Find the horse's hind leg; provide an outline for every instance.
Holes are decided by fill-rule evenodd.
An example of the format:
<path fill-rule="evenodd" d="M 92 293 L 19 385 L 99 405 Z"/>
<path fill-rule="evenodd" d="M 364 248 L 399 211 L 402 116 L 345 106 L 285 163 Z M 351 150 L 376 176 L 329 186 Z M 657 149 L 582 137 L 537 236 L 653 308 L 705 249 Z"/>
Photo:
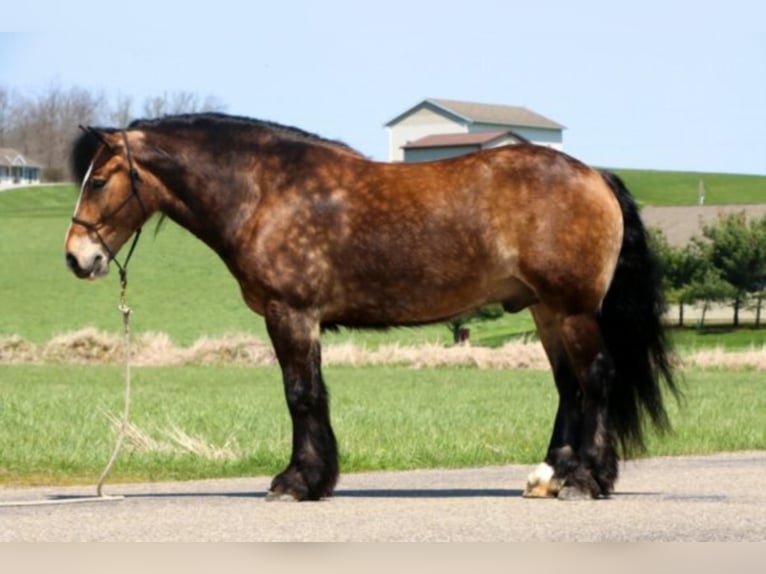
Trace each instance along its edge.
<path fill-rule="evenodd" d="M 337 447 L 329 416 L 329 402 L 321 371 L 321 353 L 319 337 L 319 324 L 308 315 L 279 302 L 271 302 L 267 307 L 265 315 L 268 329 L 282 371 L 285 392 L 293 427 L 292 453 L 288 467 L 273 479 L 269 493 L 269 499 L 291 498 L 297 500 L 317 500 L 331 494 L 338 476 Z"/>
<path fill-rule="evenodd" d="M 614 381 L 614 371 L 611 360 L 605 351 L 596 318 L 590 315 L 558 317 L 548 309 L 539 305 L 532 310 L 553 369 L 559 396 L 559 406 L 545 463 L 530 476 L 525 494 L 529 496 L 559 496 L 559 498 L 596 497 L 610 494 L 617 476 L 617 460 L 607 414 L 609 390 Z"/>
<path fill-rule="evenodd" d="M 527 497 L 556 497 L 561 489 L 564 477 L 570 475 L 579 464 L 578 452 L 581 442 L 583 416 L 582 411 L 581 393 L 576 376 L 570 364 L 560 332 L 559 318 L 544 306 L 539 304 L 531 307 L 531 312 L 536 324 L 538 333 L 551 365 L 559 397 L 559 402 L 553 429 L 545 459 L 529 476 L 524 494 Z"/>
<path fill-rule="evenodd" d="M 559 494 L 559 498 L 584 494 L 594 498 L 611 494 L 617 477 L 617 456 L 608 412 L 610 391 L 615 382 L 615 371 L 613 362 L 606 350 L 595 314 L 581 314 L 565 317 L 562 322 L 561 334 L 572 366 L 580 386 L 582 397 L 583 424 L 582 439 L 578 452 L 580 465 L 566 477 L 564 486 L 568 487 Z"/>

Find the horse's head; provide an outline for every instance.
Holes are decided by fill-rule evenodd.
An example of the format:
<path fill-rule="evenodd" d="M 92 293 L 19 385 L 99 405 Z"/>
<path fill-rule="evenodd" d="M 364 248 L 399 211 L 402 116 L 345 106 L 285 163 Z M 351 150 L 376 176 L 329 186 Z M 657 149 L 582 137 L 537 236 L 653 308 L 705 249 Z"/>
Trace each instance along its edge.
<path fill-rule="evenodd" d="M 100 130 L 92 128 L 84 128 L 83 133 L 74 144 L 72 151 L 72 167 L 77 178 L 81 183 L 81 190 L 72 221 L 66 236 L 66 262 L 71 271 L 81 278 L 97 278 L 107 274 L 109 263 L 134 232 L 149 218 L 151 203 L 140 169 L 133 156 L 140 133 L 114 130 Z"/>

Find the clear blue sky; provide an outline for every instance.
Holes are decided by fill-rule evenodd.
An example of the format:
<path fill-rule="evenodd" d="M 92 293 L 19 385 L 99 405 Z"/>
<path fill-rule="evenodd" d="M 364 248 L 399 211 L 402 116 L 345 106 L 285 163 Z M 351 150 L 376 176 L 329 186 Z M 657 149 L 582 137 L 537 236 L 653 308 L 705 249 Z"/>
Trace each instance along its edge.
<path fill-rule="evenodd" d="M 344 141 L 376 159 L 386 159 L 387 136 L 383 124 L 425 97 L 435 97 L 526 106 L 567 126 L 563 140 L 566 152 L 598 166 L 766 174 L 766 3 L 754 0 L 700 1 L 646 0 L 639 2 L 580 0 L 363 1 L 252 1 L 177 2 L 126 0 L 119 2 L 62 1 L 38 2 L 4 2 L 1 21 L 4 28 L 25 33 L 0 33 L 0 84 L 30 95 L 54 84 L 132 96 L 139 102 L 151 95 L 181 90 L 219 97 L 228 112 L 287 123 Z"/>

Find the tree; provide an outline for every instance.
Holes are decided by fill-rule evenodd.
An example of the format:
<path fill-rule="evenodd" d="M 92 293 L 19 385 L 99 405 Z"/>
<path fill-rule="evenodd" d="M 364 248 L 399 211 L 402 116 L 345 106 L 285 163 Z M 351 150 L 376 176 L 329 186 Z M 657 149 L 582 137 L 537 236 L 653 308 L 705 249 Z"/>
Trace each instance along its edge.
<path fill-rule="evenodd" d="M 66 167 L 70 144 L 76 133 L 78 124 L 90 124 L 100 117 L 100 112 L 104 105 L 103 95 L 95 95 L 84 89 L 76 88 L 65 89 L 53 84 L 45 91 L 33 96 L 16 96 L 0 110 L 4 145 L 15 148 L 28 158 L 40 163 L 43 170 L 43 178 L 48 181 L 58 181 L 66 179 Z"/>
<path fill-rule="evenodd" d="M 709 261 L 703 261 L 703 263 L 699 268 L 689 284 L 686 286 L 684 291 L 687 302 L 692 303 L 702 302 L 702 313 L 698 324 L 698 328 L 704 328 L 705 316 L 710 307 L 711 303 L 731 300 L 736 294 L 734 287 L 722 278 L 719 271 L 713 268 Z"/>
<path fill-rule="evenodd" d="M 118 94 L 115 104 L 111 108 L 109 112 L 109 121 L 110 125 L 123 128 L 129 125 L 133 118 L 132 107 L 133 109 L 133 99 L 130 95 Z"/>
<path fill-rule="evenodd" d="M 46 89 L 35 94 L 26 95 L 0 84 L 0 147 L 14 148 L 28 159 L 41 164 L 43 181 L 62 181 L 67 179 L 68 156 L 72 142 L 77 135 L 78 125 L 111 125 L 117 127 L 126 127 L 133 118 L 133 97 L 120 94 L 114 105 L 110 105 L 105 96 L 79 87 L 64 88 L 54 83 Z M 144 107 L 150 117 L 170 114 L 206 111 L 221 111 L 226 107 L 214 96 L 201 97 L 190 92 L 172 92 L 148 100 Z"/>
<path fill-rule="evenodd" d="M 736 289 L 722 277 L 721 271 L 713 266 L 709 251 L 709 245 L 704 241 L 695 238 L 691 243 L 681 247 L 671 246 L 661 229 L 650 229 L 649 234 L 650 246 L 659 260 L 662 271 L 663 290 L 668 301 L 677 304 L 679 309 L 678 326 L 684 326 L 684 306 L 702 302 L 702 314 L 697 327 L 704 326 L 705 316 L 712 303 L 730 300 L 736 296 Z"/>
<path fill-rule="evenodd" d="M 763 291 L 766 286 L 766 217 L 756 220 L 748 220 L 744 211 L 742 212 L 719 216 L 717 223 L 703 226 L 702 239 L 696 238 L 693 241 L 709 260 L 714 269 L 718 271 L 720 278 L 732 286 L 734 314 L 733 321 L 735 327 L 739 326 L 739 311 L 749 295 Z"/>
<path fill-rule="evenodd" d="M 705 281 L 707 263 L 704 257 L 694 245 L 689 245 L 682 247 L 671 246 L 662 230 L 658 228 L 651 228 L 649 232 L 649 246 L 659 261 L 662 272 L 662 286 L 667 302 L 678 304 L 679 313 L 678 318 L 678 326 L 684 326 L 684 306 L 702 300 L 708 295 L 713 295 L 700 288 L 700 283 Z"/>
<path fill-rule="evenodd" d="M 0 147 L 6 147 L 8 135 L 11 127 L 12 115 L 12 99 L 10 91 L 5 86 L 0 86 Z"/>
<path fill-rule="evenodd" d="M 144 102 L 143 109 L 144 114 L 148 117 L 160 117 L 164 115 L 190 113 L 223 111 L 225 107 L 220 100 L 212 96 L 207 96 L 203 99 L 197 94 L 185 91 L 179 91 L 170 93 L 166 92 L 162 94 L 147 98 Z"/>

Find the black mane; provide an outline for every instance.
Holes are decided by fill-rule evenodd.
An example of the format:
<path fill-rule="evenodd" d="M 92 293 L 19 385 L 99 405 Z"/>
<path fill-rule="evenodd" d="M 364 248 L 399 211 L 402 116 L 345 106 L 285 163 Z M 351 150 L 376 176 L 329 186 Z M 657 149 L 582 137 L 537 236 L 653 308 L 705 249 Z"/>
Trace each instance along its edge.
<path fill-rule="evenodd" d="M 296 127 L 280 124 L 275 122 L 213 112 L 173 115 L 150 119 L 143 119 L 135 120 L 129 125 L 129 129 L 136 128 L 152 128 L 160 131 L 190 128 L 200 128 L 204 130 L 214 132 L 244 130 L 265 130 L 280 138 L 314 144 L 321 144 L 339 147 L 356 154 L 362 155 L 345 143 L 337 140 L 329 139 Z"/>
<path fill-rule="evenodd" d="M 283 140 L 339 148 L 347 152 L 363 157 L 361 153 L 343 142 L 322 137 L 302 129 L 273 122 L 219 113 L 201 113 L 172 115 L 151 119 L 138 119 L 130 123 L 127 129 L 139 129 L 146 128 L 162 133 L 188 129 L 198 129 L 217 136 L 231 136 L 238 132 L 265 131 Z M 101 142 L 91 131 L 86 130 L 73 142 L 70 160 L 72 174 L 78 183 L 82 181 L 93 158 Z M 114 133 L 119 128 L 102 128 L 98 127 L 94 130 L 99 132 Z"/>

